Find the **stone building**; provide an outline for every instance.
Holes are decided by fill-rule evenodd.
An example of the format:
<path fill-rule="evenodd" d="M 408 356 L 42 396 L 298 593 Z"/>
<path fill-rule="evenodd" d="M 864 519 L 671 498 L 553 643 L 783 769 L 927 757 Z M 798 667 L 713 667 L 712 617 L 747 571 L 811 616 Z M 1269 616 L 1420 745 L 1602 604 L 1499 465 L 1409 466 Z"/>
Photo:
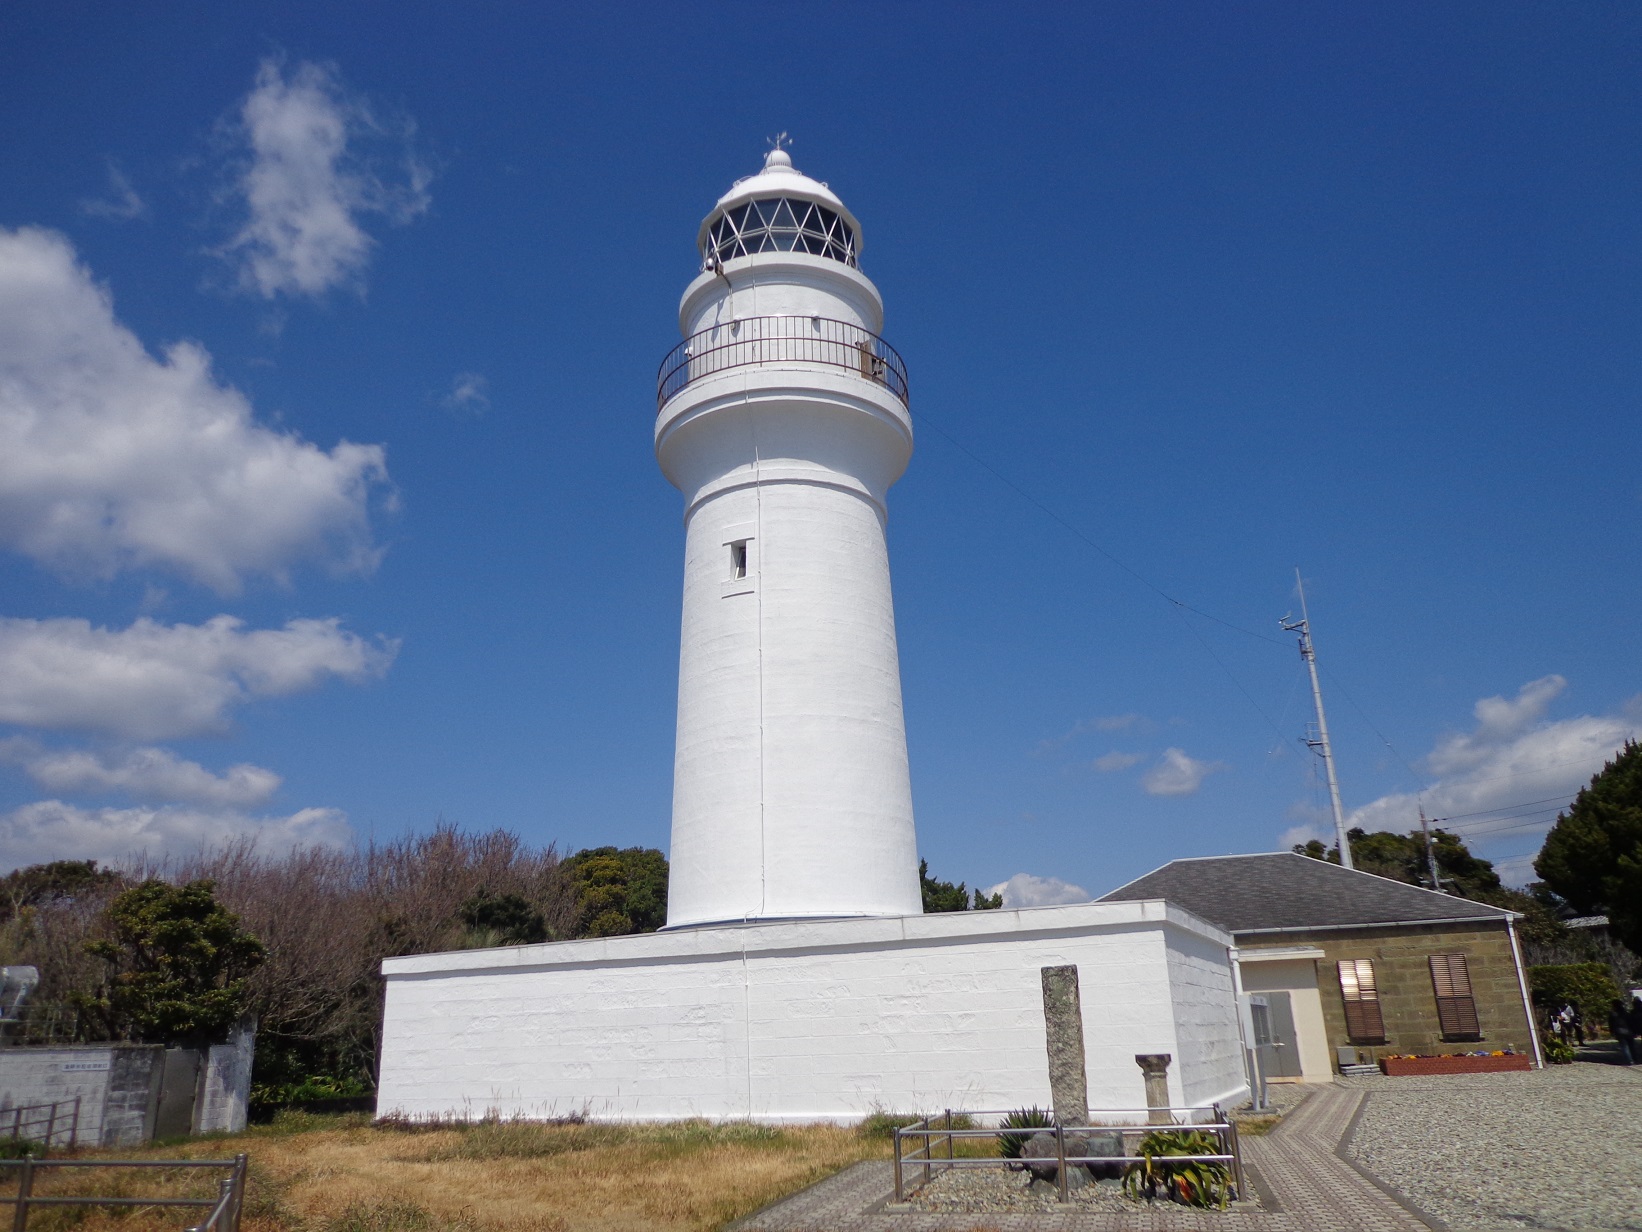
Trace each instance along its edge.
<path fill-rule="evenodd" d="M 1325 1081 L 1342 1058 L 1509 1049 L 1539 1058 L 1514 913 L 1291 853 L 1179 859 L 1107 894 L 1100 902 L 1164 899 L 1234 934 L 1242 990 L 1263 1002 L 1273 1042 L 1267 1072 L 1271 1080 Z"/>

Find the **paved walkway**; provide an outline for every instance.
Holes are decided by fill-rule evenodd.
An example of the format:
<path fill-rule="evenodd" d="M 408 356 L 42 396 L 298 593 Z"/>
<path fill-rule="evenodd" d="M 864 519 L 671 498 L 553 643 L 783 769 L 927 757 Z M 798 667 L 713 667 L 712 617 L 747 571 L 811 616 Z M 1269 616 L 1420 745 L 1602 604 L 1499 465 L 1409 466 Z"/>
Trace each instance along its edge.
<path fill-rule="evenodd" d="M 732 1225 L 736 1232 L 1160 1232 L 1428 1232 L 1443 1225 L 1412 1213 L 1348 1161 L 1339 1150 L 1364 1098 L 1364 1092 L 1332 1085 L 1320 1087 L 1269 1135 L 1244 1139 L 1245 1161 L 1265 1210 L 1195 1211 L 1165 1203 L 1127 1213 L 1074 1210 L 1051 1213 L 940 1214 L 885 1211 L 894 1181 L 889 1162 L 863 1162 Z"/>

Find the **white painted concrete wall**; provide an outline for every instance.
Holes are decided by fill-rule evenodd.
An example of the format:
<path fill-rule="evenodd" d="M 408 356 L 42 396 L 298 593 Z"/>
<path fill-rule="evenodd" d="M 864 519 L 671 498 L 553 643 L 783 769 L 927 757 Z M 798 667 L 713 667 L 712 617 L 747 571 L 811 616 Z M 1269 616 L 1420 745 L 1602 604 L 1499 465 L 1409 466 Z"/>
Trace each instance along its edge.
<path fill-rule="evenodd" d="M 1133 1055 L 1163 1051 L 1176 1056 L 1181 1098 L 1229 1092 L 1242 1084 L 1226 935 L 1169 905 L 1154 901 L 892 918 L 767 923 L 389 960 L 378 1112 L 424 1116 L 553 1116 L 578 1111 L 610 1119 L 753 1118 L 770 1121 L 855 1120 L 875 1109 L 1002 1109 L 1049 1102 L 1040 968 L 1071 963 L 1079 966 L 1092 1106 L 1143 1106 L 1145 1088 Z"/>

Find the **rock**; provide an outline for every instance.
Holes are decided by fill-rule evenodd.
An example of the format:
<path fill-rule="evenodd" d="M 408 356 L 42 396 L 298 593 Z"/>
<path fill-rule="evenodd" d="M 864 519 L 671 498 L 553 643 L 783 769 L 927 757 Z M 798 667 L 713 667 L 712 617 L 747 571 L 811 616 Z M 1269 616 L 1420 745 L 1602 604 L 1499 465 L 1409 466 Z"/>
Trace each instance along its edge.
<path fill-rule="evenodd" d="M 1086 1137 L 1087 1147 L 1080 1154 L 1099 1156 L 1124 1156 L 1123 1133 L 1116 1131 L 1105 1132 L 1092 1132 Z M 1121 1178 L 1127 1165 L 1117 1161 L 1099 1163 L 1091 1163 L 1086 1166 L 1089 1173 L 1095 1180 L 1115 1180 Z"/>
<path fill-rule="evenodd" d="M 1022 1157 L 1054 1161 L 1057 1157 L 1057 1144 L 1055 1135 L 1041 1131 L 1028 1139 L 1022 1151 Z M 1052 1186 L 1058 1194 L 1058 1175 L 1059 1167 L 1057 1162 L 1032 1162 L 1024 1165 L 1034 1178 L 1027 1188 L 1034 1193 L 1040 1191 L 1040 1185 Z M 1067 1184 L 1069 1190 L 1075 1190 L 1090 1182 L 1089 1172 L 1083 1167 L 1073 1166 L 1068 1169 Z M 1087 1139 L 1068 1135 L 1065 1149 L 1068 1156 L 1086 1153 Z"/>

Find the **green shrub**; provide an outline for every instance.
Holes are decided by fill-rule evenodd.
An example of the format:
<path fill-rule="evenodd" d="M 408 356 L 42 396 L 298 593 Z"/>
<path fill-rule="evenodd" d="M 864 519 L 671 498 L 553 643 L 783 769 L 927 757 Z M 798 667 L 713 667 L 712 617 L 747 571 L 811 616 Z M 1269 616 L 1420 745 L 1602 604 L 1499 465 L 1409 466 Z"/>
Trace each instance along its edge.
<path fill-rule="evenodd" d="M 1231 1174 L 1229 1166 L 1224 1162 L 1184 1160 L 1172 1161 L 1169 1157 L 1224 1154 L 1218 1135 L 1204 1130 L 1175 1129 L 1154 1131 L 1144 1137 L 1138 1147 L 1139 1160 L 1129 1166 L 1122 1183 L 1126 1195 L 1133 1199 L 1153 1200 L 1161 1187 L 1165 1196 L 1176 1202 L 1193 1207 L 1225 1209 L 1231 1193 Z"/>
<path fill-rule="evenodd" d="M 1543 1040 L 1543 1050 L 1546 1061 L 1551 1064 L 1570 1064 L 1576 1059 L 1576 1050 L 1573 1045 L 1564 1042 L 1560 1039 L 1553 1036 L 1549 1036 Z"/>
<path fill-rule="evenodd" d="M 42 1143 L 18 1138 L 0 1140 L 0 1159 L 9 1160 L 19 1160 L 27 1157 L 42 1158 L 46 1155 L 46 1148 Z"/>
<path fill-rule="evenodd" d="M 1026 1144 L 1035 1133 L 1053 1128 L 1054 1120 L 1049 1112 L 1035 1106 L 1010 1112 L 999 1121 L 1001 1129 L 1023 1131 L 1000 1134 L 998 1140 L 998 1150 L 1000 1157 L 1018 1159 L 1022 1154 Z"/>
<path fill-rule="evenodd" d="M 1607 965 L 1599 961 L 1573 964 L 1532 966 L 1527 970 L 1533 1002 L 1546 1012 L 1554 1012 L 1565 1003 L 1572 1004 L 1584 1019 L 1587 1031 L 1602 1028 L 1613 1001 L 1619 998 L 1620 992 Z"/>

